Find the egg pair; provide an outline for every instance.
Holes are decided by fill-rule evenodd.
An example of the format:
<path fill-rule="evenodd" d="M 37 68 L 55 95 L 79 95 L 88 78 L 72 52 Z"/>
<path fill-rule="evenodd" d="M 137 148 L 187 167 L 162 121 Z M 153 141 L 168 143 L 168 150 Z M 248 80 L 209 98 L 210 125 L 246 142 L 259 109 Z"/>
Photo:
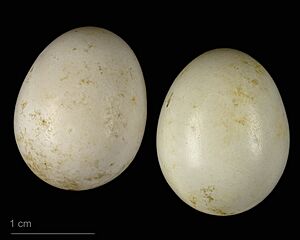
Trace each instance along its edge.
<path fill-rule="evenodd" d="M 199 211 L 216 215 L 232 215 L 248 210 L 260 202 L 272 191 L 282 174 L 287 160 L 289 145 L 289 129 L 285 110 L 279 93 L 271 77 L 259 63 L 248 55 L 239 51 L 230 49 L 216 49 L 203 54 L 191 62 L 176 78 L 167 95 L 161 110 L 157 132 L 157 151 L 161 169 L 169 185 L 182 200 Z M 23 158 L 28 166 L 39 178 L 53 186 L 63 189 L 74 190 L 85 190 L 100 186 L 114 179 L 125 170 L 135 157 L 141 143 L 146 123 L 147 108 L 146 89 L 141 68 L 135 55 L 128 45 L 118 36 L 107 30 L 93 27 L 85 27 L 72 30 L 55 39 L 38 57 L 32 66 L 23 83 L 17 100 L 14 119 L 14 128 L 17 145 Z"/>

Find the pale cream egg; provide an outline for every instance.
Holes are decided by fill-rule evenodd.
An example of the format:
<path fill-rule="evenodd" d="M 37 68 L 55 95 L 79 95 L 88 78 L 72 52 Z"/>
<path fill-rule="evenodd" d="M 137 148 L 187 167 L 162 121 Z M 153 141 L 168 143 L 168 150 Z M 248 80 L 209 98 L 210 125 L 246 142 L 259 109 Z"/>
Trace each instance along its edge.
<path fill-rule="evenodd" d="M 285 168 L 289 150 L 289 128 L 284 106 L 279 92 L 271 77 L 261 64 L 245 53 L 231 49 L 216 49 L 202 54 L 185 67 L 175 80 L 168 93 L 161 110 L 157 131 L 157 149 L 160 166 L 165 178 L 173 190 L 185 203 L 202 212 L 215 215 L 231 215 L 243 212 L 253 207 L 262 201 L 273 189 L 279 180 Z"/>
<path fill-rule="evenodd" d="M 93 27 L 82 27 L 70 31 L 60 36 L 47 46 L 34 62 L 23 83 L 16 104 L 14 119 L 14 128 L 17 145 L 24 160 L 31 170 L 40 178 L 46 182 L 58 188 L 74 190 L 83 190 L 98 187 L 114 179 L 125 170 L 135 157 L 141 143 L 145 127 L 147 109 L 145 84 L 141 68 L 135 55 L 131 49 L 120 37 L 105 29 Z"/>

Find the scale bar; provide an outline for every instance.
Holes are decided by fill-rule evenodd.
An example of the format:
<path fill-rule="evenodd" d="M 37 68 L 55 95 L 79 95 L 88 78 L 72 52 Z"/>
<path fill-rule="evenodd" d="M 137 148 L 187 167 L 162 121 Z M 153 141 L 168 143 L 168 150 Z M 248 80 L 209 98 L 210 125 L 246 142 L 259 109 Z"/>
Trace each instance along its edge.
<path fill-rule="evenodd" d="M 95 235 L 95 233 L 91 232 L 61 232 L 53 233 L 47 232 L 49 233 L 45 232 L 34 232 L 28 233 L 30 232 L 24 233 L 11 232 L 10 234 L 13 235 Z"/>

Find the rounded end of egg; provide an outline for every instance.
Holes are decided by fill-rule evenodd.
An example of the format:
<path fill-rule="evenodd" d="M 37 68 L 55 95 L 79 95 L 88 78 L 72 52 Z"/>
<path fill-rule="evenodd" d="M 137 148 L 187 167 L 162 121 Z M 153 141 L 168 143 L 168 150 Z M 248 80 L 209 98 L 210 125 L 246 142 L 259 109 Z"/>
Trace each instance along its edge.
<path fill-rule="evenodd" d="M 166 97 L 161 110 L 157 131 L 157 148 L 159 163 L 165 178 L 176 194 L 185 202 L 192 207 L 202 212 L 214 215 L 223 216 L 239 214 L 252 208 L 265 199 L 274 188 L 279 180 L 284 170 L 288 156 L 289 148 L 289 127 L 284 107 L 278 90 L 272 78 L 263 66 L 250 56 L 237 50 L 229 49 L 215 49 L 202 54 L 186 66 L 174 81 Z"/>
<path fill-rule="evenodd" d="M 58 188 L 77 191 L 90 189 L 98 187 L 112 180 L 118 176 L 127 168 L 134 158 L 138 150 L 142 140 L 145 128 L 147 107 L 145 83 L 140 65 L 133 51 L 120 37 L 105 29 L 94 27 L 82 27 L 70 31 L 62 35 L 49 44 L 38 57 L 29 71 L 21 87 L 15 108 L 14 123 L 15 138 L 20 152 L 25 162 L 35 175 L 49 184 Z"/>

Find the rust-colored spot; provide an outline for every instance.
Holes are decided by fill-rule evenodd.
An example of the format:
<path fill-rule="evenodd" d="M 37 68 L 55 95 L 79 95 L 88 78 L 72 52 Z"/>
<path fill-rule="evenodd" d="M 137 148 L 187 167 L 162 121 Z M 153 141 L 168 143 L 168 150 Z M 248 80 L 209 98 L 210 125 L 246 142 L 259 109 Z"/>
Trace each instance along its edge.
<path fill-rule="evenodd" d="M 251 96 L 245 91 L 244 90 L 242 87 L 238 87 L 234 89 L 234 95 L 241 98 L 245 98 L 251 100 L 255 99 L 252 97 L 254 96 Z"/>
<path fill-rule="evenodd" d="M 74 47 L 72 50 L 74 51 L 78 49 Z"/>
<path fill-rule="evenodd" d="M 94 82 L 88 79 L 81 79 L 79 83 L 81 85 L 89 85 L 93 83 Z"/>
<path fill-rule="evenodd" d="M 209 186 L 205 188 L 202 188 L 201 190 L 202 194 L 205 201 L 205 202 L 209 203 L 213 201 L 214 200 L 213 196 L 212 196 L 215 189 L 215 187 L 213 186 Z"/>
<path fill-rule="evenodd" d="M 255 64 L 255 71 L 259 74 L 263 74 L 265 71 L 263 67 L 261 67 L 263 66 L 259 64 Z"/>
<path fill-rule="evenodd" d="M 63 180 L 59 181 L 58 180 L 58 185 L 64 189 L 71 190 L 75 190 L 73 191 L 79 190 L 81 189 L 79 185 L 76 181 L 73 180 L 68 178 L 64 178 Z"/>
<path fill-rule="evenodd" d="M 17 142 L 22 142 L 24 140 L 24 136 L 23 132 L 20 132 L 20 134 L 17 134 L 16 137 Z"/>
<path fill-rule="evenodd" d="M 132 102 L 135 103 L 136 103 L 136 97 L 134 95 L 131 99 Z"/>
<path fill-rule="evenodd" d="M 91 177 L 90 177 L 85 178 L 85 180 L 90 181 L 100 180 L 100 179 L 106 175 L 107 174 L 99 173 L 95 176 Z"/>
<path fill-rule="evenodd" d="M 238 100 L 234 98 L 233 100 L 232 98 L 232 102 L 236 108 L 239 104 L 238 101 Z"/>
<path fill-rule="evenodd" d="M 231 66 L 236 70 L 238 71 L 239 69 L 239 67 L 235 65 Z"/>
<path fill-rule="evenodd" d="M 44 119 L 42 119 L 41 123 L 44 127 L 45 126 L 47 125 L 47 121 Z"/>
<path fill-rule="evenodd" d="M 27 101 L 22 101 L 21 103 L 21 107 L 22 111 L 25 109 L 28 103 Z"/>
<path fill-rule="evenodd" d="M 228 215 L 225 211 L 219 208 L 214 207 L 207 209 L 213 212 L 218 215 L 222 215 L 223 216 Z"/>
<path fill-rule="evenodd" d="M 241 61 L 245 64 L 247 64 L 253 67 L 258 74 L 261 74 L 265 72 L 264 68 L 258 63 L 254 61 L 251 61 L 243 60 Z"/>
<path fill-rule="evenodd" d="M 94 47 L 94 45 L 89 43 L 88 44 L 87 48 L 84 49 L 85 52 L 88 53 L 90 49 Z"/>
<path fill-rule="evenodd" d="M 35 119 L 41 115 L 41 112 L 36 110 L 34 112 L 29 114 L 29 116 L 33 119 Z"/>
<path fill-rule="evenodd" d="M 37 122 L 40 126 L 48 128 L 49 132 L 51 129 L 49 128 L 51 124 L 51 118 L 47 118 L 49 119 L 43 117 L 40 111 L 36 110 L 34 112 L 29 114 L 29 115 L 32 119 L 33 120 L 37 121 Z"/>
<path fill-rule="evenodd" d="M 167 101 L 166 108 L 168 108 L 172 98 L 173 94 L 173 91 L 170 95 L 170 96 Z"/>
<path fill-rule="evenodd" d="M 115 132 L 113 135 L 116 139 L 117 138 L 119 137 L 119 134 Z"/>
<path fill-rule="evenodd" d="M 257 86 L 258 84 L 258 80 L 257 79 L 253 79 L 252 78 L 251 83 L 253 86 Z"/>
<path fill-rule="evenodd" d="M 101 75 L 103 74 L 103 70 L 101 66 L 99 65 L 98 64 L 98 69 Z"/>
<path fill-rule="evenodd" d="M 51 148 L 51 152 L 56 153 L 58 152 L 58 147 L 57 146 L 52 149 Z"/>
<path fill-rule="evenodd" d="M 238 118 L 234 119 L 234 121 L 244 126 L 247 124 L 248 119 L 247 118 L 243 116 L 243 117 Z"/>
<path fill-rule="evenodd" d="M 189 199 L 190 203 L 191 202 L 194 207 L 196 207 L 197 203 L 197 199 L 193 194 Z"/>

